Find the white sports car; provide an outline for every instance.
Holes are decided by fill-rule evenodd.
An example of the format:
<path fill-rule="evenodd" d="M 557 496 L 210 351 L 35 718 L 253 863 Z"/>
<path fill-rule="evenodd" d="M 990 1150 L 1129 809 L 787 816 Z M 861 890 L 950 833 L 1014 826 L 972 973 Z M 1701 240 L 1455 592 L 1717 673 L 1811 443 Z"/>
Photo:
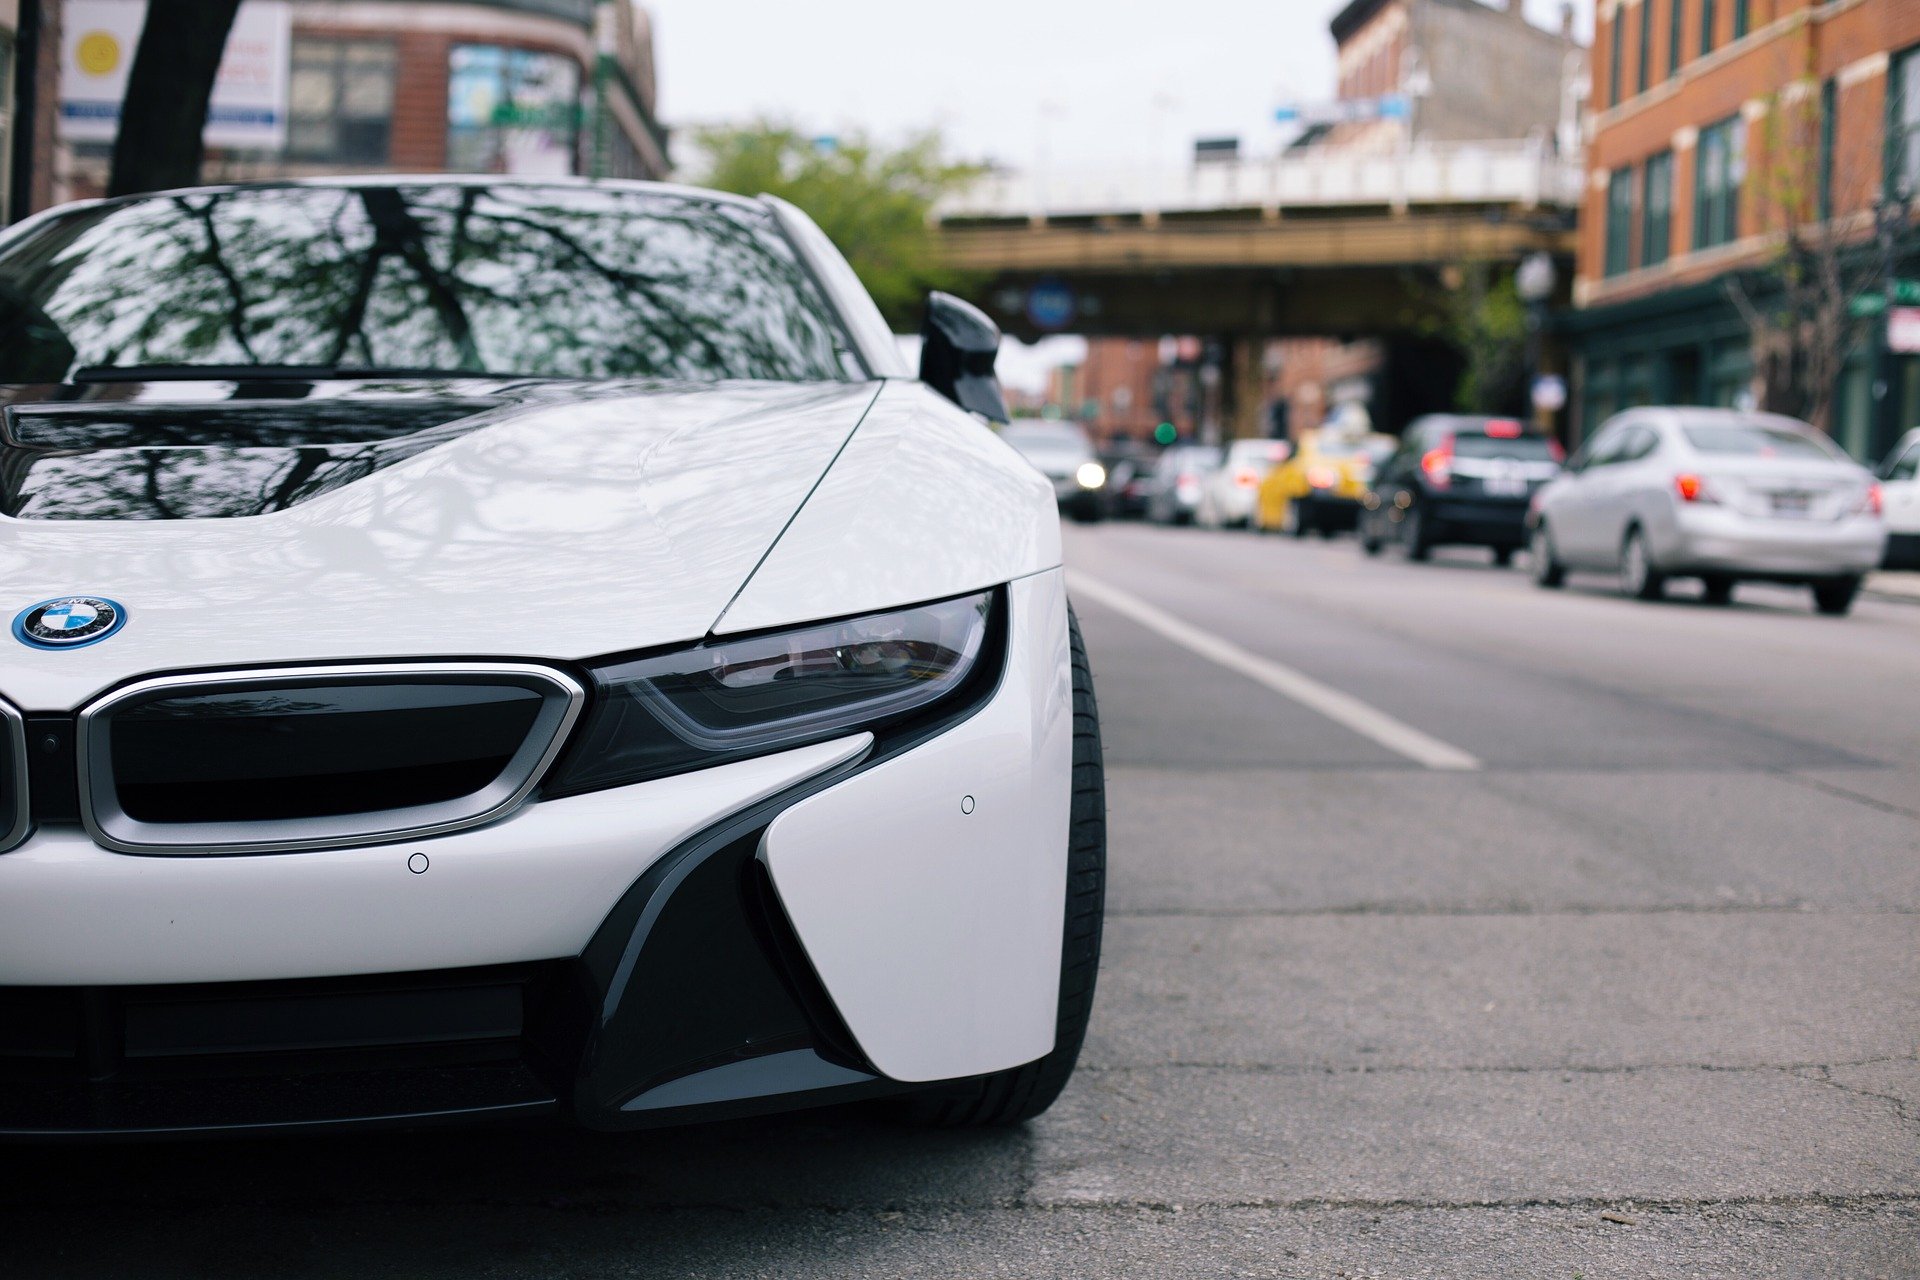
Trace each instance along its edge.
<path fill-rule="evenodd" d="M 1002 416 L 992 324 L 961 301 L 933 295 L 917 381 L 843 258 L 791 206 L 667 186 L 381 178 L 184 191 L 59 208 L 0 235 L 0 594 L 13 621 L 0 679 L 0 1132 L 18 1135 L 280 1129 L 550 1114 L 611 1130 L 890 1095 L 933 1124 L 1006 1123 L 1043 1111 L 1071 1074 L 1090 1009 L 1100 934 L 1105 848 L 1101 751 L 1091 682 L 1064 588 L 1053 490 L 980 420 Z"/>

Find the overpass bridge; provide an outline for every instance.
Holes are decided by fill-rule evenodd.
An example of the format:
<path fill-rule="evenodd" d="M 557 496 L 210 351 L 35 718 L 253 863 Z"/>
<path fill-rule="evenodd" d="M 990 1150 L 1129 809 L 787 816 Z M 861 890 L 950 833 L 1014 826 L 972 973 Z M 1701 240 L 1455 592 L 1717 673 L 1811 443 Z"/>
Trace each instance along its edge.
<path fill-rule="evenodd" d="M 1186 168 L 989 173 L 934 211 L 943 261 L 986 282 L 974 293 L 1009 333 L 1029 340 L 1051 331 L 1147 337 L 1177 332 L 1246 340 L 1289 335 L 1367 336 L 1416 331 L 1434 315 L 1451 266 L 1474 262 L 1513 262 L 1538 249 L 1563 259 L 1562 281 L 1570 280 L 1574 216 L 1583 186 L 1579 163 L 1558 157 L 1544 142 L 1428 143 L 1388 155 L 1308 149 L 1272 158 L 1198 162 Z"/>

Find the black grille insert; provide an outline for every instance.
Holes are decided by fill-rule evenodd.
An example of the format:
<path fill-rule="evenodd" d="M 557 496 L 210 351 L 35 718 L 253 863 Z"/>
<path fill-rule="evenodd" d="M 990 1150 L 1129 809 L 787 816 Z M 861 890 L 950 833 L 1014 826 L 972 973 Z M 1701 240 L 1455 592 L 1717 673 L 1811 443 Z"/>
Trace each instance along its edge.
<path fill-rule="evenodd" d="M 449 668 L 393 667 L 309 668 L 158 679 L 120 690 L 81 712 L 79 752 L 85 821 L 101 843 L 131 852 L 235 852 L 372 843 L 466 826 L 495 817 L 524 797 L 554 755 L 584 696 L 576 681 L 545 668 L 508 663 L 478 663 Z"/>
<path fill-rule="evenodd" d="M 373 684 L 183 694 L 126 705 L 115 712 L 111 741 L 112 774 L 119 807 L 142 823 L 195 823 L 312 818 L 444 803 L 476 793 L 500 776 L 532 728 L 544 699 L 532 689 L 501 685 L 412 685 Z"/>

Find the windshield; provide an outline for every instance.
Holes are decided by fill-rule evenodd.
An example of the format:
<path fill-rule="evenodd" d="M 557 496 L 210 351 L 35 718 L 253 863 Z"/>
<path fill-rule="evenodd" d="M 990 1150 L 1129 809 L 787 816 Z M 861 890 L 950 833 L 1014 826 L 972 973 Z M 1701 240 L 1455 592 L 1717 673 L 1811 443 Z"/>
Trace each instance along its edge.
<path fill-rule="evenodd" d="M 1682 432 L 1690 446 L 1703 453 L 1752 457 L 1775 457 L 1832 460 L 1835 455 L 1818 439 L 1786 427 L 1755 424 L 1683 427 Z"/>
<path fill-rule="evenodd" d="M 1071 455 L 1091 457 L 1093 453 L 1089 438 L 1079 427 L 1065 424 L 1013 422 L 1002 429 L 1001 435 L 1006 442 L 1024 455 Z"/>
<path fill-rule="evenodd" d="M 171 195 L 89 209 L 52 221 L 0 253 L 0 383 L 152 376 L 240 376 L 257 367 L 264 375 L 354 376 L 356 372 L 457 373 L 578 378 L 764 379 L 790 381 L 845 379 L 854 367 L 832 312 L 766 211 L 755 206 L 649 191 L 524 186 L 427 185 L 245 189 Z"/>

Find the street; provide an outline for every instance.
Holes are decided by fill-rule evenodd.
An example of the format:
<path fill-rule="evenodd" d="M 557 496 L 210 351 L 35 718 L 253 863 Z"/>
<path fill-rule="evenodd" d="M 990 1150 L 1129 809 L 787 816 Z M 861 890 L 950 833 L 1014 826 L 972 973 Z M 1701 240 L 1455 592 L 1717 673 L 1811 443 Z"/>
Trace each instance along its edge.
<path fill-rule="evenodd" d="M 1920 606 L 1867 597 L 1846 620 L 1813 616 L 1803 591 L 1744 586 L 1733 607 L 1626 602 L 1601 578 L 1549 593 L 1473 551 L 1441 551 L 1431 565 L 1365 559 L 1351 542 L 1111 525 L 1068 529 L 1068 560 L 1103 709 L 1112 833 L 1106 950 L 1092 1033 L 1079 1073 L 1054 1111 L 1022 1130 L 920 1133 L 858 1110 L 621 1137 L 534 1130 L 455 1131 L 322 1139 L 8 1148 L 0 1197 L 0 1273 L 10 1276 L 803 1277 L 984 1276 L 1904 1277 L 1920 1268 Z"/>

